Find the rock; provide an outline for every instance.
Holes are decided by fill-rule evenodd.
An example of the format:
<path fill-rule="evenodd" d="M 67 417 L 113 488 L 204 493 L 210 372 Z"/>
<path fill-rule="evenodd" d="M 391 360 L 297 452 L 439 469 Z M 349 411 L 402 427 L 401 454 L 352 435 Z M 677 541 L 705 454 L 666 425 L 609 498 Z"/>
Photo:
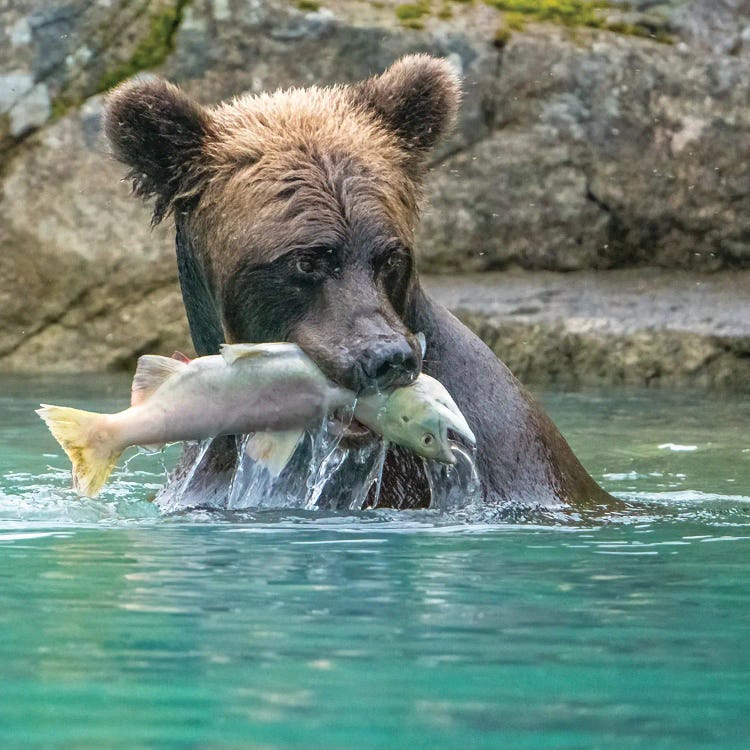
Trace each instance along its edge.
<path fill-rule="evenodd" d="M 613 32 L 532 24 L 499 46 L 493 42 L 503 16 L 483 3 L 455 7 L 452 19 L 427 18 L 422 32 L 399 25 L 392 7 L 334 0 L 318 11 L 305 11 L 284 0 L 175 3 L 160 2 L 138 16 L 128 3 L 80 4 L 40 12 L 22 4 L 4 12 L 7 47 L 0 60 L 15 66 L 0 78 L 0 113 L 6 112 L 9 134 L 17 138 L 33 130 L 65 101 L 85 96 L 137 60 L 157 60 L 140 54 L 158 19 L 169 22 L 162 72 L 207 104 L 243 91 L 359 79 L 380 70 L 404 53 L 422 50 L 450 57 L 464 75 L 465 98 L 457 133 L 436 155 L 427 190 L 429 208 L 418 238 L 422 264 L 427 271 L 496 269 L 508 266 L 562 270 L 647 265 L 707 269 L 750 265 L 748 213 L 741 209 L 750 189 L 747 161 L 735 157 L 750 147 L 750 58 L 720 53 L 729 18 L 749 19 L 746 6 L 723 0 L 715 17 L 705 2 L 671 3 L 636 2 L 626 12 L 618 6 L 607 12 L 615 20 L 625 12 L 642 26 L 673 34 L 692 50 Z M 30 36 L 31 46 L 17 43 Z"/>
<path fill-rule="evenodd" d="M 104 0 L 98 3 L 87 0 L 66 0 L 65 4 L 55 3 L 41 4 L 36 0 L 15 0 L 0 6 L 0 120 L 10 118 L 10 128 L 0 128 L 0 151 L 11 148 L 16 141 L 71 107 L 79 106 L 86 98 L 100 92 L 117 80 L 137 71 L 139 65 L 163 60 L 171 49 L 172 24 L 177 27 L 185 0 L 152 0 L 145 5 L 124 0 Z M 24 81 L 23 87 L 13 86 L 13 78 Z"/>
<path fill-rule="evenodd" d="M 420 229 L 418 246 L 421 252 L 422 267 L 433 272 L 495 269 L 514 264 L 530 268 L 576 269 L 597 266 L 608 241 L 610 216 L 588 194 L 588 179 L 569 146 L 552 142 L 545 133 L 520 130 L 504 130 L 451 157 L 433 170 L 428 189 L 428 201 Z"/>
<path fill-rule="evenodd" d="M 166 226 L 151 231 L 149 210 L 128 195 L 129 189 L 121 180 L 122 168 L 108 156 L 100 132 L 101 98 L 94 98 L 81 109 L 29 138 L 6 169 L 0 201 L 0 365 L 7 371 L 48 370 L 62 371 L 99 370 L 132 365 L 134 356 L 147 350 L 163 351 L 187 346 L 188 338 L 178 287 L 172 233 Z"/>
<path fill-rule="evenodd" d="M 51 114 L 51 104 L 47 87 L 41 83 L 35 85 L 16 102 L 8 111 L 10 122 L 10 132 L 12 136 L 17 137 L 45 123 Z"/>
<path fill-rule="evenodd" d="M 423 33 L 399 25 L 392 5 L 375 6 L 368 3 L 333 0 L 314 12 L 298 9 L 295 3 L 282 0 L 246 0 L 233 6 L 198 1 L 185 8 L 181 25 L 174 38 L 175 50 L 165 63 L 163 74 L 179 83 L 196 98 L 207 104 L 245 92 L 257 93 L 278 88 L 357 81 L 379 72 L 403 54 L 420 51 L 448 57 L 456 64 L 464 78 L 464 104 L 457 133 L 443 154 L 481 138 L 488 131 L 485 126 L 500 58 L 491 38 L 499 18 L 496 11 L 480 3 L 449 23 L 437 20 Z"/>
<path fill-rule="evenodd" d="M 478 334 L 523 382 L 539 386 L 571 387 L 590 386 L 708 387 L 750 393 L 750 319 L 747 314 L 747 301 L 750 297 L 750 271 L 707 274 L 652 269 L 647 273 L 631 269 L 601 273 L 586 271 L 566 274 L 522 271 L 468 275 L 456 279 L 438 276 L 425 278 L 428 291 Z"/>
<path fill-rule="evenodd" d="M 717 55 L 733 55 L 750 57 L 750 39 L 747 34 L 750 29 L 750 4 L 745 0 L 689 0 L 682 3 L 673 3 L 671 20 L 682 39 L 692 47 Z"/>
<path fill-rule="evenodd" d="M 750 215 L 743 208 L 750 195 L 750 164 L 735 155 L 750 151 L 750 61 L 729 57 L 694 58 L 666 45 L 594 31 L 585 44 L 575 43 L 563 32 L 544 30 L 513 37 L 506 47 L 497 87 L 498 100 L 491 135 L 437 164 L 428 188 L 429 210 L 420 235 L 424 268 L 434 272 L 446 267 L 476 270 L 501 268 L 510 265 L 557 270 L 652 265 L 710 270 L 750 265 Z"/>

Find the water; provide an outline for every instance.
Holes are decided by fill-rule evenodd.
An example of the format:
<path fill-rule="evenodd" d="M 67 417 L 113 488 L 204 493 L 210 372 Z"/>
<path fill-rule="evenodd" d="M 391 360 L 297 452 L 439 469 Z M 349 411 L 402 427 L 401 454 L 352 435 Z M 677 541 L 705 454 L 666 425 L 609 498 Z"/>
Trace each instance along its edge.
<path fill-rule="evenodd" d="M 151 501 L 173 456 L 135 456 L 98 501 L 78 501 L 67 490 L 67 464 L 30 409 L 40 400 L 109 409 L 125 406 L 128 382 L 125 378 L 5 379 L 0 384 L 0 748 L 144 748 L 747 748 L 750 735 L 750 453 L 749 398 L 626 392 L 545 395 L 544 402 L 583 460 L 605 487 L 633 503 L 630 513 L 583 523 L 463 523 L 440 511 L 335 513 L 284 509 L 160 516 Z"/>

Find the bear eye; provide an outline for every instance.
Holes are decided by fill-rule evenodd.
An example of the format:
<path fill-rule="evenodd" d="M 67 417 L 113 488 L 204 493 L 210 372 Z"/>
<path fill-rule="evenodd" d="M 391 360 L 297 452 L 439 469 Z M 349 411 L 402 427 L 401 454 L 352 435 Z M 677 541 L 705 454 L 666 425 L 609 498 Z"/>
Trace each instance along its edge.
<path fill-rule="evenodd" d="M 311 275 L 315 274 L 320 270 L 319 265 L 316 261 L 310 258 L 301 258 L 296 261 L 295 267 L 298 273 L 302 275 Z"/>

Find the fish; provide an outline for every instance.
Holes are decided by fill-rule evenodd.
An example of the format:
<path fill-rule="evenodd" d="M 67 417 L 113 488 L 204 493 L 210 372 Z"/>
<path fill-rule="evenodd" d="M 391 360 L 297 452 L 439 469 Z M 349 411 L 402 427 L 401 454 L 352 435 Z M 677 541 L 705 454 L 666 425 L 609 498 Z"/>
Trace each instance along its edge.
<path fill-rule="evenodd" d="M 72 463 L 73 487 L 80 495 L 92 497 L 99 493 L 124 450 L 134 445 L 157 447 L 170 443 L 199 440 L 223 435 L 255 433 L 247 441 L 246 453 L 277 475 L 287 464 L 307 428 L 338 409 L 353 407 L 353 417 L 378 435 L 421 456 L 446 463 L 455 463 L 449 440 L 449 429 L 474 446 L 476 439 L 459 408 L 443 385 L 423 372 L 410 384 L 391 391 L 360 396 L 332 382 L 297 345 L 288 343 L 223 344 L 219 354 L 190 359 L 176 352 L 174 356 L 144 355 L 139 358 L 131 389 L 131 407 L 115 414 L 104 414 L 42 403 L 37 411 Z"/>

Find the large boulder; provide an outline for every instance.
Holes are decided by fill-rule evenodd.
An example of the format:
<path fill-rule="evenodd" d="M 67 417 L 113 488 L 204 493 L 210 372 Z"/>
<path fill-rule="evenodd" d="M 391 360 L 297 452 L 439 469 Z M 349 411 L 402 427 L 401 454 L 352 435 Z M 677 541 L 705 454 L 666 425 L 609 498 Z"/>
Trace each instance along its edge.
<path fill-rule="evenodd" d="M 31 136 L 5 168 L 0 207 L 0 363 L 5 370 L 45 370 L 68 371 L 112 369 L 127 366 L 141 353 L 185 346 L 188 340 L 177 282 L 172 233 L 166 226 L 151 230 L 149 209 L 130 198 L 128 186 L 121 181 L 122 169 L 107 153 L 100 129 L 102 102 L 99 97 L 89 100 L 84 107 Z"/>
<path fill-rule="evenodd" d="M 134 3 L 127 0 L 105 0 L 97 3 L 86 0 L 68 0 L 64 3 L 41 3 L 37 0 L 16 0 L 0 4 L 0 153 L 13 147 L 18 141 L 71 108 L 80 106 L 84 100 L 143 67 L 160 64 L 172 50 L 174 34 L 179 25 L 185 0 L 150 0 L 146 3 Z"/>
<path fill-rule="evenodd" d="M 558 270 L 644 265 L 707 269 L 750 265 L 750 213 L 746 209 L 750 195 L 750 161 L 737 155 L 750 153 L 750 59 L 733 56 L 697 55 L 687 46 L 667 45 L 601 31 L 583 32 L 573 40 L 566 31 L 546 27 L 511 37 L 505 49 L 497 84 L 497 100 L 490 134 L 436 165 L 428 190 L 429 208 L 421 232 L 424 265 L 430 269 L 495 269 L 510 265 Z"/>

